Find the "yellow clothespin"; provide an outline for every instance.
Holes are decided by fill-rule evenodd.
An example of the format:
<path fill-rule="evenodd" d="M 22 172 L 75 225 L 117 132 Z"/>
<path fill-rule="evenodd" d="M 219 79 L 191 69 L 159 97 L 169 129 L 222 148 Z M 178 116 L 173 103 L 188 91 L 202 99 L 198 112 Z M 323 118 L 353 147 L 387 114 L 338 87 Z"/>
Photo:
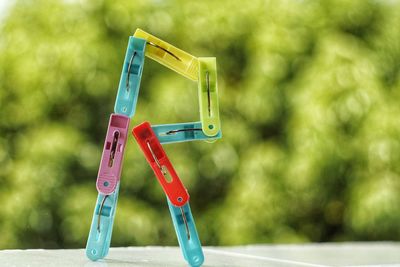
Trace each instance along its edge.
<path fill-rule="evenodd" d="M 205 135 L 210 136 L 214 136 L 218 134 L 220 130 L 219 104 L 218 99 L 217 76 L 216 58 L 214 57 L 198 57 L 199 67 L 198 75 L 199 77 L 198 88 L 199 103 L 200 113 L 200 117 L 202 125 L 202 129 Z"/>
<path fill-rule="evenodd" d="M 141 38 L 146 40 L 147 44 L 145 55 L 154 60 L 165 66 L 190 79 L 194 81 L 198 81 L 198 59 L 191 55 L 162 40 L 140 29 L 137 29 L 134 34 L 134 38 L 135 37 Z"/>

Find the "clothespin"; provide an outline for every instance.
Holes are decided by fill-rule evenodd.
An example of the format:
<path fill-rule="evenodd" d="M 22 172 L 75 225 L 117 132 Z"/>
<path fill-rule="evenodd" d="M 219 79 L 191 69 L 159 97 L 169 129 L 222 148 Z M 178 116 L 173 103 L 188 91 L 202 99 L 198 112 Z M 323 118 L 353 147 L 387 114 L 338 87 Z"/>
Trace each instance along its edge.
<path fill-rule="evenodd" d="M 120 80 L 119 86 L 114 109 L 115 113 L 122 114 L 131 117 L 134 115 L 136 107 L 140 85 L 144 63 L 145 50 L 146 44 L 146 40 L 130 36 L 129 40 Z"/>
<path fill-rule="evenodd" d="M 218 97 L 217 78 L 216 57 L 198 57 L 199 67 L 199 71 L 198 73 L 199 77 L 198 90 L 200 113 L 200 117 L 202 124 L 202 128 L 205 135 L 209 136 L 213 136 L 217 135 L 220 130 L 219 105 Z"/>
<path fill-rule="evenodd" d="M 193 267 L 201 266 L 204 261 L 204 256 L 201 245 L 198 235 L 193 217 L 191 211 L 190 206 L 188 201 L 183 207 L 176 207 L 167 199 L 168 204 L 173 223 L 180 247 L 181 247 L 182 253 L 186 261 Z"/>
<path fill-rule="evenodd" d="M 200 140 L 213 141 L 222 137 L 221 130 L 216 135 L 212 136 L 208 136 L 203 133 L 202 126 L 202 122 L 190 122 L 188 123 L 167 124 L 159 125 L 153 125 L 152 128 L 157 137 L 161 144 L 175 143 L 179 142 L 194 141 Z"/>
<path fill-rule="evenodd" d="M 189 194 L 174 169 L 157 137 L 148 122 L 145 122 L 133 128 L 132 133 L 138 143 L 155 174 L 166 195 L 174 206 L 181 207 L 187 203 L 189 199 Z"/>
<path fill-rule="evenodd" d="M 122 167 L 124 152 L 125 145 L 126 143 L 130 118 L 124 115 L 111 114 L 105 141 L 101 160 L 98 174 L 96 184 L 97 190 L 102 194 L 108 195 L 112 193 L 115 189 L 120 179 Z"/>
<path fill-rule="evenodd" d="M 108 253 L 110 245 L 115 214 L 117 203 L 119 191 L 119 183 L 118 183 L 113 193 L 108 195 L 106 195 L 99 193 L 97 199 L 96 205 L 94 211 L 92 222 L 86 247 L 86 254 L 88 258 L 94 261 L 104 258 Z"/>
<path fill-rule="evenodd" d="M 182 75 L 194 81 L 198 81 L 198 62 L 197 58 L 182 50 L 140 29 L 137 29 L 134 34 L 135 37 L 143 38 L 147 41 L 146 56 L 173 70 Z"/>

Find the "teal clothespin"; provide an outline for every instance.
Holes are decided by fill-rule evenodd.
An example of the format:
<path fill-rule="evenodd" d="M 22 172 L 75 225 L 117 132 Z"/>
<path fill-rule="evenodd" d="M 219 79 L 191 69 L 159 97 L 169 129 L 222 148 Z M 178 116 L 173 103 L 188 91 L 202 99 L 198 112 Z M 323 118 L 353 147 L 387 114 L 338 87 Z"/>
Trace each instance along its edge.
<path fill-rule="evenodd" d="M 200 140 L 213 141 L 222 137 L 221 129 L 217 134 L 213 136 L 209 136 L 205 135 L 202 129 L 202 122 L 190 122 L 188 123 L 166 124 L 161 125 L 157 125 L 151 126 L 161 144 L 175 143 L 180 142 L 193 141 Z"/>
<path fill-rule="evenodd" d="M 186 261 L 193 267 L 197 267 L 201 266 L 204 261 L 204 256 L 201 245 L 198 235 L 193 217 L 191 211 L 190 206 L 188 201 L 183 207 L 177 207 L 173 206 L 167 197 L 167 200 L 173 223 L 181 250 Z"/>
<path fill-rule="evenodd" d="M 113 225 L 117 204 L 119 191 L 119 182 L 117 186 L 113 193 L 109 195 L 98 194 L 98 196 L 94 212 L 86 248 L 86 254 L 88 258 L 94 261 L 104 258 L 108 253 L 110 245 L 112 233 Z"/>
<path fill-rule="evenodd" d="M 136 107 L 144 63 L 145 54 L 146 40 L 130 36 L 129 41 L 124 63 L 121 76 L 117 95 L 114 109 L 115 113 L 133 117 Z"/>

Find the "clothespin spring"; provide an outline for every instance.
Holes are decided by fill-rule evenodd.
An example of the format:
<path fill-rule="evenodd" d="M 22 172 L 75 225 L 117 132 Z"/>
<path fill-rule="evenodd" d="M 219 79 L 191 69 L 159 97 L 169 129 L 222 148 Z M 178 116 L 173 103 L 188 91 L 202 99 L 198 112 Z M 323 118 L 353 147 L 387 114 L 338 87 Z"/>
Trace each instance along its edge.
<path fill-rule="evenodd" d="M 206 77 L 207 89 L 208 105 L 208 111 L 210 117 L 211 115 L 211 103 L 210 88 L 209 76 L 209 72 L 207 70 L 206 72 Z"/>
<path fill-rule="evenodd" d="M 137 53 L 135 50 L 130 60 L 127 72 L 126 87 L 126 89 L 129 93 L 129 89 L 130 77 L 131 68 L 133 61 L 134 58 Z"/>
<path fill-rule="evenodd" d="M 184 129 L 172 130 L 168 131 L 162 134 L 162 135 L 166 136 L 164 135 L 170 135 L 175 134 L 179 132 L 183 132 L 196 131 L 202 131 L 202 129 L 200 128 L 186 128 L 188 129 Z"/>
<path fill-rule="evenodd" d="M 152 149 L 150 145 L 149 141 L 147 141 L 147 146 L 149 150 L 150 151 L 153 158 L 158 167 L 164 176 L 167 175 L 167 170 L 165 166 L 160 164 L 160 163 L 155 155 L 155 154 Z"/>
<path fill-rule="evenodd" d="M 98 218 L 98 222 L 97 229 L 100 234 L 100 226 L 101 218 L 102 210 L 104 206 L 106 198 L 110 195 L 105 195 L 102 201 L 99 211 Z"/>
<path fill-rule="evenodd" d="M 148 41 L 147 40 L 147 44 L 148 44 L 162 50 L 170 55 L 179 61 L 181 61 L 181 59 L 177 56 L 171 52 L 164 48 L 152 42 Z"/>
<path fill-rule="evenodd" d="M 186 216 L 184 211 L 182 207 L 180 207 L 181 213 L 182 213 L 182 217 L 184 222 L 187 235 L 188 239 L 189 241 L 190 239 L 190 233 L 188 224 Z"/>

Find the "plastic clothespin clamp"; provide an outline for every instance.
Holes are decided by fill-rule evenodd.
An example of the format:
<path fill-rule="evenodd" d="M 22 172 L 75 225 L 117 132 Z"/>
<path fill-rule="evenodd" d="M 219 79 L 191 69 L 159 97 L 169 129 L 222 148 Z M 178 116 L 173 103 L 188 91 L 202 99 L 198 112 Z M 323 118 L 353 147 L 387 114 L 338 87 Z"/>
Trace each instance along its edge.
<path fill-rule="evenodd" d="M 86 254 L 89 259 L 96 260 L 103 258 L 107 255 L 111 240 L 112 231 L 119 190 L 119 184 L 122 167 L 124 152 L 129 126 L 130 118 L 124 115 L 115 114 L 111 114 L 105 141 L 97 179 L 96 186 L 99 193 L 96 204 L 86 248 Z"/>
<path fill-rule="evenodd" d="M 202 130 L 206 136 L 213 136 L 217 135 L 220 131 L 219 103 L 218 99 L 217 76 L 216 57 L 198 57 L 199 67 L 199 72 L 198 92 L 200 112 L 200 117 L 202 125 Z"/>
<path fill-rule="evenodd" d="M 124 115 L 115 114 L 111 114 L 104 146 L 99 170 L 96 183 L 97 190 L 101 193 L 107 195 L 111 194 L 115 190 L 116 186 L 120 179 L 122 168 L 124 152 L 129 126 L 130 118 Z"/>
<path fill-rule="evenodd" d="M 137 29 L 133 36 L 145 39 L 147 43 L 146 56 L 173 70 L 182 75 L 194 81 L 198 81 L 198 62 L 197 58 L 182 50 L 152 35 L 140 29 Z"/>
<path fill-rule="evenodd" d="M 101 259 L 107 256 L 111 242 L 112 232 L 116 208 L 117 208 L 117 204 L 119 192 L 119 182 L 116 188 L 112 194 L 108 195 L 98 194 L 97 200 L 94 212 L 86 248 L 86 254 L 88 258 L 94 261 Z"/>
<path fill-rule="evenodd" d="M 202 129 L 202 122 L 190 122 L 188 123 L 167 124 L 159 125 L 153 125 L 152 128 L 157 137 L 161 144 L 165 144 L 181 142 L 194 141 L 202 140 L 211 141 L 211 142 L 222 137 L 221 131 L 218 131 L 216 135 L 210 136 L 205 135 Z"/>
<path fill-rule="evenodd" d="M 168 198 L 174 206 L 180 207 L 186 204 L 189 199 L 189 195 L 186 189 L 177 174 L 155 134 L 148 122 L 145 122 L 133 128 L 132 133 L 143 152 L 147 161 L 153 170 L 159 182 Z"/>
<path fill-rule="evenodd" d="M 135 112 L 139 91 L 142 74 L 144 65 L 144 61 L 146 44 L 146 40 L 130 36 L 129 41 L 122 70 L 119 86 L 114 109 L 115 113 L 121 114 L 125 115 L 129 117 L 133 117 Z"/>
<path fill-rule="evenodd" d="M 176 207 L 167 199 L 168 204 L 172 219 L 175 230 L 182 253 L 185 259 L 192 267 L 196 267 L 201 266 L 204 261 L 204 256 L 199 238 L 193 217 L 191 211 L 190 206 L 188 201 L 183 207 Z"/>

